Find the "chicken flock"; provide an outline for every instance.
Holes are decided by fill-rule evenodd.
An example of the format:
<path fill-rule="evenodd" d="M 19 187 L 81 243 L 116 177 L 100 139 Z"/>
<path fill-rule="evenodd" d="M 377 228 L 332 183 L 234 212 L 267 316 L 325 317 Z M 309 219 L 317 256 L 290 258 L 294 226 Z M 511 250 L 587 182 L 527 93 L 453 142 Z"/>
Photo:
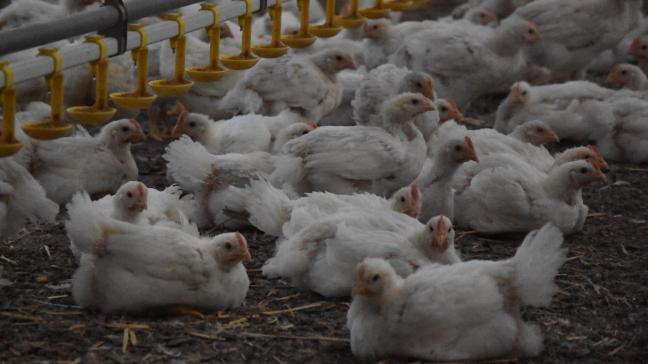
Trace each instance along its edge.
<path fill-rule="evenodd" d="M 275 59 L 264 59 L 248 71 L 230 71 L 216 83 L 199 82 L 185 97 L 158 99 L 148 112 L 148 125 L 143 126 L 125 111 L 94 134 L 77 125 L 71 136 L 51 141 L 34 140 L 16 130 L 24 146 L 17 155 L 0 159 L 0 237 L 9 238 L 31 221 L 55 222 L 61 205 L 66 208 L 65 226 L 78 267 L 73 276 L 73 297 L 80 306 L 107 312 L 136 312 L 183 307 L 211 310 L 243 306 L 250 283 L 243 263 L 252 258 L 246 239 L 238 230 L 254 228 L 277 238 L 275 253 L 262 267 L 264 277 L 288 279 L 294 287 L 329 297 L 352 297 L 347 319 L 353 353 L 360 358 L 408 357 L 426 360 L 473 360 L 509 355 L 534 356 L 542 352 L 542 334 L 537 326 L 522 319 L 520 308 L 526 306 L 548 306 L 557 288 L 553 280 L 567 257 L 562 235 L 581 231 L 589 212 L 581 190 L 606 178 L 608 162 L 648 163 L 648 22 L 643 19 L 641 0 L 430 0 L 415 11 L 391 14 Z M 528 232 L 514 256 L 502 261 L 463 260 L 455 246 L 455 226 L 486 234 Z M 80 12 L 94 1 L 68 0 L 56 5 L 41 0 L 15 0 L 0 12 L 0 30 Z M 134 143 L 147 143 L 147 136 L 161 142 L 169 187 L 160 191 L 138 182 L 138 168 L 130 148 Z M 41 119 L 51 112 L 40 80 L 19 84 L 19 123 Z M 84 66 L 66 70 L 66 104 L 93 98 L 91 69 Z M 151 44 L 149 76 L 171 77 L 174 67 L 173 51 L 167 43 Z M 127 55 L 111 59 L 109 88 L 116 91 L 133 87 L 134 69 Z M 507 94 L 496 110 L 493 127 L 461 113 L 481 98 Z M 201 31 L 187 36 L 187 66 L 206 64 L 210 47 Z M 242 36 L 237 26 L 223 22 L 221 45 L 223 53 L 235 53 Z M 298 10 L 287 5 L 282 16 L 284 33 L 299 29 Z M 253 27 L 255 42 L 268 38 L 269 18 L 257 17 Z M 572 147 L 552 155 L 544 145 L 569 140 Z M 12 62 L 36 54 L 34 49 L 1 57 Z M 313 21 L 321 20 L 324 12 L 318 2 L 311 2 Z M 208 237 L 200 232 L 215 228 L 228 232 Z M 68 47 L 79 40 L 56 42 L 55 47 Z M 197 10 L 191 5 L 180 10 L 187 14 Z"/>

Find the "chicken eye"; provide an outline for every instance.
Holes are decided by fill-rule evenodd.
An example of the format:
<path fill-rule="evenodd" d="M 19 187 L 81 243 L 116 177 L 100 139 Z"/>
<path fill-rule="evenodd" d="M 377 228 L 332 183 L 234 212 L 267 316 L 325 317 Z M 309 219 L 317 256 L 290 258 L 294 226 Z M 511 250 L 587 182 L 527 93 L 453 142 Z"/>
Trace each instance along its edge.
<path fill-rule="evenodd" d="M 538 133 L 542 133 L 545 131 L 541 128 L 537 128 L 536 130 Z"/>
<path fill-rule="evenodd" d="M 132 198 L 133 196 L 134 195 L 130 192 L 128 192 L 127 195 L 128 198 Z"/>
<path fill-rule="evenodd" d="M 648 46 L 644 45 L 643 46 L 642 44 L 641 49 L 644 50 L 648 49 Z"/>
<path fill-rule="evenodd" d="M 405 197 L 401 196 L 400 199 L 400 201 L 404 203 L 405 201 L 406 203 L 406 201 Z"/>
<path fill-rule="evenodd" d="M 305 130 L 301 132 L 301 135 L 305 135 L 309 133 L 307 132 L 309 131 Z"/>
<path fill-rule="evenodd" d="M 417 82 L 416 85 L 417 88 L 422 88 L 423 86 L 421 82 Z"/>
<path fill-rule="evenodd" d="M 192 128 L 196 126 L 196 122 L 192 122 L 194 121 L 190 122 L 188 125 L 190 125 L 188 126 Z"/>
<path fill-rule="evenodd" d="M 224 244 L 225 249 L 230 250 L 232 249 L 232 244 L 228 242 Z"/>
<path fill-rule="evenodd" d="M 463 146 L 457 145 L 454 147 L 454 150 L 458 152 L 462 151 L 463 148 L 461 147 Z"/>
<path fill-rule="evenodd" d="M 531 35 L 534 34 L 534 30 L 532 29 L 528 29 L 527 33 Z"/>
<path fill-rule="evenodd" d="M 584 167 L 580 169 L 580 173 L 582 174 L 586 174 L 588 172 L 587 168 L 584 168 Z"/>
<path fill-rule="evenodd" d="M 443 112 L 449 111 L 448 110 L 448 108 L 444 106 L 443 106 L 439 109 Z"/>
<path fill-rule="evenodd" d="M 418 99 L 413 99 L 412 101 L 411 99 L 411 104 L 416 105 L 420 102 L 419 101 Z"/>
<path fill-rule="evenodd" d="M 335 57 L 337 61 L 342 61 L 343 57 L 342 59 L 342 56 L 339 55 Z"/>
<path fill-rule="evenodd" d="M 447 231 L 450 232 L 451 232 L 452 228 L 453 227 L 449 227 Z"/>
<path fill-rule="evenodd" d="M 521 94 L 522 96 L 526 96 L 527 95 L 527 91 L 523 91 Z"/>
<path fill-rule="evenodd" d="M 370 279 L 374 282 L 378 281 L 380 278 L 381 277 L 377 274 L 376 274 Z"/>
<path fill-rule="evenodd" d="M 429 228 L 430 231 L 433 232 L 434 232 L 434 227 L 430 225 Z"/>
<path fill-rule="evenodd" d="M 127 132 L 131 129 L 129 127 L 125 126 L 121 128 L 121 131 L 123 132 Z"/>
<path fill-rule="evenodd" d="M 484 18 L 486 15 L 483 13 L 481 13 L 480 12 L 479 17 Z"/>
<path fill-rule="evenodd" d="M 373 25 L 372 27 L 374 30 L 378 29 L 378 26 L 377 25 Z"/>
<path fill-rule="evenodd" d="M 628 72 L 626 70 L 623 70 L 620 72 L 622 76 L 623 74 L 624 76 L 627 75 Z"/>

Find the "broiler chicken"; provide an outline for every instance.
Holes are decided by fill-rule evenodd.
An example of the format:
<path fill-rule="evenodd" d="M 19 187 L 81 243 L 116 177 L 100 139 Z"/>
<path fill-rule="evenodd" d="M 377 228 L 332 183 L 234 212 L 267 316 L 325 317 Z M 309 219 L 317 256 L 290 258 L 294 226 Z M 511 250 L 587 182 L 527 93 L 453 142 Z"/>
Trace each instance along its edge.
<path fill-rule="evenodd" d="M 31 151 L 28 156 L 28 169 L 45 189 L 49 198 L 60 204 L 67 202 L 75 192 L 84 191 L 95 195 L 111 193 L 118 189 L 124 182 L 136 179 L 138 174 L 138 169 L 131 153 L 131 144 L 143 141 L 145 136 L 139 123 L 134 120 L 123 119 L 107 123 L 96 136 L 77 136 L 67 137 L 50 141 L 32 141 Z"/>
<path fill-rule="evenodd" d="M 221 309 L 240 306 L 244 301 L 250 283 L 242 262 L 251 259 L 245 238 L 240 233 L 228 233 L 209 238 L 199 238 L 176 229 L 156 226 L 144 226 L 125 223 L 106 216 L 93 207 L 87 194 L 80 194 L 75 196 L 69 208 L 70 220 L 65 223 L 67 232 L 87 258 L 83 260 L 74 275 L 72 293 L 77 304 L 83 307 L 96 308 L 104 312 L 142 312 L 147 310 L 180 305 L 208 309 Z"/>
<path fill-rule="evenodd" d="M 0 238 L 3 239 L 10 237 L 23 227 L 26 222 L 41 222 L 53 223 L 58 213 L 59 209 L 58 205 L 46 197 L 45 191 L 26 169 L 10 158 L 0 158 Z"/>
<path fill-rule="evenodd" d="M 565 73 L 572 75 L 577 72 L 582 70 L 592 59 L 603 51 L 614 46 L 622 39 L 624 35 L 635 27 L 639 21 L 641 1 L 637 0 L 587 0 L 566 2 L 559 0 L 537 0 L 517 9 L 512 16 L 526 19 L 535 23 L 543 37 L 543 42 L 539 43 L 531 52 L 533 62 L 549 68 L 553 71 Z"/>
<path fill-rule="evenodd" d="M 548 221 L 554 224 L 567 234 L 582 230 L 589 209 L 582 201 L 579 190 L 597 181 L 605 181 L 606 177 L 593 160 L 584 161 L 580 160 L 563 164 L 551 170 L 546 174 L 532 167 L 519 163 L 504 165 L 498 163 L 496 167 L 484 169 L 473 177 L 463 190 L 457 191 L 455 197 L 455 220 L 458 225 L 468 227 L 484 233 L 523 232 L 538 228 Z"/>
<path fill-rule="evenodd" d="M 383 128 L 368 126 L 338 127 L 321 127 L 302 137 L 293 140 L 285 145 L 285 150 L 296 158 L 297 170 L 301 170 L 305 182 L 311 186 L 313 191 L 328 191 L 336 193 L 349 194 L 361 191 L 367 191 L 382 196 L 390 195 L 396 190 L 411 183 L 418 174 L 424 161 L 426 147 L 422 135 L 413 124 L 414 117 L 434 108 L 433 102 L 420 94 L 405 93 L 395 97 L 385 104 L 382 113 L 385 120 Z"/>
<path fill-rule="evenodd" d="M 307 56 L 288 56 L 272 60 L 263 60 L 252 69 L 247 72 L 241 81 L 227 93 L 220 104 L 221 108 L 234 114 L 259 113 L 266 115 L 275 115 L 288 108 L 295 110 L 310 119 L 317 121 L 337 107 L 341 103 L 342 89 L 336 78 L 336 74 L 343 70 L 357 68 L 350 53 L 335 49 L 331 49 Z"/>
<path fill-rule="evenodd" d="M 611 69 L 606 80 L 606 84 L 634 91 L 648 91 L 648 79 L 640 67 L 629 64 L 618 64 Z"/>
<path fill-rule="evenodd" d="M 446 140 L 439 145 L 432 159 L 427 160 L 421 172 L 414 182 L 421 187 L 423 194 L 421 212 L 419 216 L 419 221 L 427 221 L 434 216 L 439 215 L 444 215 L 453 218 L 454 214 L 454 193 L 452 189 L 452 183 L 455 173 L 464 162 L 471 161 L 478 161 L 477 153 L 470 137 L 466 136 L 462 138 L 450 138 Z"/>
<path fill-rule="evenodd" d="M 276 188 L 266 179 L 252 180 L 249 186 L 238 191 L 243 201 L 244 208 L 248 213 L 251 224 L 265 233 L 276 236 L 288 236 L 320 217 L 335 213 L 345 209 L 358 209 L 389 210 L 406 214 L 415 218 L 419 215 L 421 199 L 418 188 L 414 185 L 405 187 L 397 191 L 388 199 L 367 193 L 348 195 L 342 195 L 326 192 L 314 192 L 293 200 L 285 191 Z"/>
<path fill-rule="evenodd" d="M 263 274 L 271 278 L 290 278 L 292 284 L 302 289 L 307 288 L 327 297 L 348 296 L 351 291 L 354 267 L 366 257 L 378 257 L 386 259 L 400 274 L 405 276 L 410 274 L 420 267 L 435 262 L 445 264 L 452 264 L 460 261 L 454 247 L 454 230 L 449 219 L 442 216 L 433 218 L 426 224 L 422 224 L 413 219 L 386 211 L 358 210 L 351 213 L 343 213 L 330 216 L 314 222 L 279 244 L 276 254 L 263 265 Z"/>
<path fill-rule="evenodd" d="M 525 237 L 513 258 L 499 261 L 474 260 L 448 265 L 429 265 L 402 279 L 390 264 L 382 259 L 368 258 L 357 266 L 353 288 L 353 301 L 347 315 L 347 324 L 351 337 L 351 350 L 359 359 L 375 361 L 389 357 L 403 357 L 427 361 L 462 361 L 486 359 L 513 354 L 525 357 L 538 355 L 543 349 L 542 336 L 538 327 L 523 320 L 520 310 L 522 306 L 548 307 L 557 289 L 554 278 L 566 260 L 566 249 L 562 247 L 563 237 L 557 228 L 549 224 Z"/>
<path fill-rule="evenodd" d="M 463 107 L 477 97 L 506 90 L 512 83 L 521 79 L 527 67 L 526 61 L 522 51 L 524 47 L 540 41 L 541 37 L 536 26 L 530 22 L 516 18 L 508 18 L 491 35 L 484 37 L 462 29 L 450 28 L 445 30 L 431 29 L 419 32 L 406 37 L 401 47 L 388 59 L 397 66 L 405 66 L 411 70 L 425 72 L 432 76 L 435 81 L 435 88 L 440 97 L 449 97 Z"/>

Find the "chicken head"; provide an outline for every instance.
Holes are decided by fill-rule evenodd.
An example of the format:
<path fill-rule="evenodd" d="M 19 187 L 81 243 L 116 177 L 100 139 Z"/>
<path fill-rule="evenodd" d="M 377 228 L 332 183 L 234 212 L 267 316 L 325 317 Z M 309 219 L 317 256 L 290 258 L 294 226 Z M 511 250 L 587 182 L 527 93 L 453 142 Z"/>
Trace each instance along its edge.
<path fill-rule="evenodd" d="M 237 232 L 235 233 L 227 233 L 216 236 L 213 241 L 215 249 L 214 256 L 222 269 L 228 271 L 234 266 L 242 261 L 250 261 L 252 258 L 248 248 L 246 238 L 241 234 Z"/>
<path fill-rule="evenodd" d="M 439 114 L 440 123 L 442 123 L 450 120 L 461 121 L 464 117 L 456 103 L 449 99 L 437 99 L 435 102 L 437 110 L 438 110 Z"/>
<path fill-rule="evenodd" d="M 633 90 L 640 90 L 642 86 L 642 83 L 646 82 L 646 77 L 641 69 L 635 65 L 625 64 L 618 64 L 613 67 L 607 77 L 605 83 L 609 86 L 613 87 L 626 88 Z"/>
<path fill-rule="evenodd" d="M 592 158 L 585 161 L 581 161 L 571 162 L 572 164 L 569 171 L 570 180 L 575 187 L 580 188 L 587 186 L 595 182 L 600 181 L 607 181 L 607 177 L 599 168 L 596 162 Z"/>
<path fill-rule="evenodd" d="M 390 200 L 393 211 L 403 213 L 413 218 L 417 218 L 420 212 L 421 206 L 421 197 L 419 188 L 415 185 L 404 187 L 398 190 L 391 196 Z"/>
<path fill-rule="evenodd" d="M 123 119 L 115 121 L 108 124 L 104 127 L 109 134 L 113 142 L 120 144 L 140 143 L 146 140 L 146 136 L 140 124 L 134 119 Z"/>
<path fill-rule="evenodd" d="M 542 121 L 538 120 L 533 120 L 525 123 L 515 128 L 521 128 L 522 141 L 528 143 L 538 146 L 546 144 L 555 143 L 560 141 L 559 137 L 551 127 Z"/>
<path fill-rule="evenodd" d="M 117 191 L 113 200 L 113 204 L 116 211 L 122 211 L 129 214 L 139 213 L 147 209 L 148 205 L 148 189 L 143 183 L 135 181 L 131 181 L 122 185 Z"/>
<path fill-rule="evenodd" d="M 464 18 L 473 23 L 480 25 L 487 26 L 491 24 L 497 24 L 499 20 L 497 16 L 494 12 L 487 8 L 481 7 L 477 7 L 468 11 L 464 17 Z"/>
<path fill-rule="evenodd" d="M 385 260 L 372 258 L 367 258 L 356 267 L 355 281 L 353 285 L 352 292 L 352 296 L 376 296 L 380 297 L 386 290 L 392 286 L 396 274 L 393 268 Z"/>
<path fill-rule="evenodd" d="M 632 42 L 629 49 L 628 54 L 632 56 L 635 60 L 640 61 L 648 61 L 648 36 L 637 36 Z"/>
<path fill-rule="evenodd" d="M 423 95 L 431 100 L 435 99 L 434 95 L 433 82 L 432 78 L 425 73 L 412 71 L 406 75 L 403 79 L 399 88 L 400 93 L 410 92 L 415 93 L 419 93 Z"/>

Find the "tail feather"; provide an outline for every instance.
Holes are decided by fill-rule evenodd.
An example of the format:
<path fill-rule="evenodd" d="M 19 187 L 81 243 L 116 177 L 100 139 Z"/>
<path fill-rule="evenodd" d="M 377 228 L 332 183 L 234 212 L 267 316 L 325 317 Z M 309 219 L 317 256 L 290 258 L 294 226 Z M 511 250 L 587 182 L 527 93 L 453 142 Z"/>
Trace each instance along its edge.
<path fill-rule="evenodd" d="M 516 285 L 523 304 L 535 306 L 548 306 L 557 289 L 554 279 L 559 269 L 566 260 L 567 249 L 562 247 L 563 236 L 560 230 L 552 224 L 548 223 L 541 228 L 528 234 L 514 256 L 513 261 L 516 267 Z"/>
<path fill-rule="evenodd" d="M 202 144 L 192 141 L 188 136 L 184 135 L 180 139 L 169 144 L 166 149 L 163 157 L 167 162 L 167 167 L 168 173 L 172 179 L 178 183 L 183 189 L 192 192 L 196 192 L 200 191 L 202 185 L 212 171 L 215 158 Z"/>
<path fill-rule="evenodd" d="M 69 214 L 69 219 L 65 224 L 66 231 L 71 241 L 72 249 L 83 253 L 94 254 L 95 245 L 98 240 L 102 239 L 107 228 L 106 224 L 108 217 L 103 214 L 102 211 L 94 206 L 87 192 L 79 192 L 73 196 L 71 200 L 66 206 Z"/>
<path fill-rule="evenodd" d="M 254 226 L 267 234 L 275 236 L 281 236 L 282 228 L 285 222 L 289 220 L 292 208 L 290 199 L 282 190 L 275 188 L 266 178 L 261 178 L 256 180 L 252 180 L 244 195 L 245 204 L 245 208 L 250 215 L 249 221 Z"/>

